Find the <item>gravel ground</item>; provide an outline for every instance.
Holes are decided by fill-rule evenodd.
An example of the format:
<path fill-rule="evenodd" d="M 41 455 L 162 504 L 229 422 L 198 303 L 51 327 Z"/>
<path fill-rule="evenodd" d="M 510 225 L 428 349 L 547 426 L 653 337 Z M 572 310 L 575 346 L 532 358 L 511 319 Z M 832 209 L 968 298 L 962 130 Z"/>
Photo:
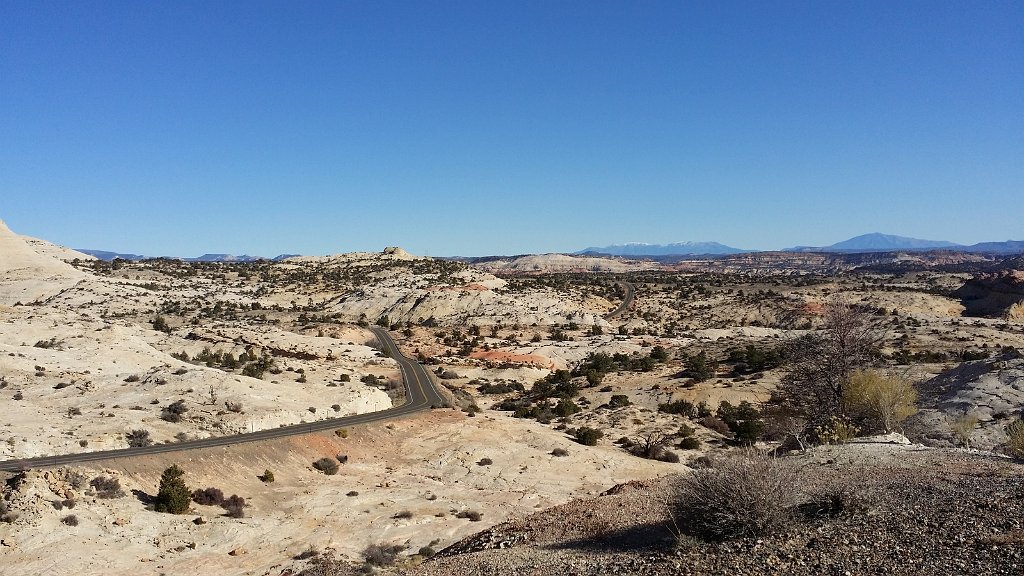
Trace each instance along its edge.
<path fill-rule="evenodd" d="M 494 527 L 447 548 L 435 558 L 405 572 L 408 576 L 481 575 L 587 575 L 610 574 L 690 575 L 719 574 L 746 575 L 778 574 L 795 575 L 1024 575 L 1024 466 L 1005 459 L 965 452 L 902 446 L 835 446 L 791 458 L 800 469 L 807 500 L 821 491 L 845 487 L 852 508 L 830 516 L 801 516 L 789 529 L 771 536 L 711 543 L 685 536 L 677 540 L 670 512 L 674 479 L 622 485 L 597 498 L 576 501 Z"/>

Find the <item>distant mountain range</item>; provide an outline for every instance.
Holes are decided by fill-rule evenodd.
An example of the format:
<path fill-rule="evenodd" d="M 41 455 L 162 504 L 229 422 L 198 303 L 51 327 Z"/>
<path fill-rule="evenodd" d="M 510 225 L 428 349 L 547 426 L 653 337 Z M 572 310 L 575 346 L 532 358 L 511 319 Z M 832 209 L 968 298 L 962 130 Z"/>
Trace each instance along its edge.
<path fill-rule="evenodd" d="M 971 245 L 962 245 L 947 241 L 922 239 L 878 233 L 871 233 L 858 236 L 827 246 L 797 246 L 784 249 L 780 252 L 835 252 L 856 253 L 943 250 L 997 254 L 1024 254 L 1024 240 L 1010 240 L 999 242 L 984 242 Z M 607 255 L 631 258 L 642 257 L 687 256 L 715 256 L 747 253 L 760 251 L 740 249 L 712 241 L 695 242 L 686 241 L 666 244 L 629 243 L 587 248 L 573 253 L 575 255 Z M 279 261 L 299 254 L 284 254 L 271 258 L 256 256 L 211 253 L 191 258 L 168 257 L 174 259 L 191 262 L 250 262 L 262 260 Z M 125 260 L 141 260 L 153 257 L 136 254 L 87 249 L 76 249 L 80 252 L 108 261 L 118 258 Z M 505 258 L 496 256 L 490 259 Z"/>
<path fill-rule="evenodd" d="M 590 247 L 574 253 L 578 255 L 592 255 L 597 254 L 619 256 L 654 256 L 677 255 L 718 255 L 744 253 L 749 251 L 732 247 L 716 242 L 695 242 L 687 241 L 667 244 L 630 243 L 622 244 L 616 244 L 603 247 Z"/>
<path fill-rule="evenodd" d="M 224 254 L 205 254 L 201 256 L 189 258 L 175 257 L 165 257 L 168 258 L 191 262 L 251 262 L 263 260 L 279 261 L 290 257 L 299 256 L 295 254 L 283 254 L 272 258 L 268 258 L 257 256 Z M 149 259 L 154 257 L 125 253 L 119 253 L 107 251 L 86 249 L 75 249 L 78 251 L 95 257 L 102 260 L 110 261 L 117 259 L 135 261 Z"/>
<path fill-rule="evenodd" d="M 788 252 L 885 252 L 896 251 L 949 250 L 968 252 L 979 252 L 1005 254 L 1024 252 L 1024 241 L 986 242 L 970 245 L 962 245 L 947 241 L 937 240 L 928 240 L 878 233 L 871 233 L 854 237 L 828 246 L 820 247 L 799 246 L 782 250 Z"/>
<path fill-rule="evenodd" d="M 1024 253 L 1024 241 L 986 242 L 970 245 L 962 245 L 947 241 L 921 239 L 878 233 L 871 233 L 858 236 L 827 246 L 799 246 L 783 249 L 782 252 L 878 252 L 944 250 L 1006 254 Z M 758 251 L 734 248 L 717 242 L 678 242 L 669 244 L 655 244 L 637 243 L 615 244 L 603 247 L 590 247 L 574 253 L 578 255 L 607 255 L 629 257 L 640 257 L 718 255 L 734 254 Z"/>

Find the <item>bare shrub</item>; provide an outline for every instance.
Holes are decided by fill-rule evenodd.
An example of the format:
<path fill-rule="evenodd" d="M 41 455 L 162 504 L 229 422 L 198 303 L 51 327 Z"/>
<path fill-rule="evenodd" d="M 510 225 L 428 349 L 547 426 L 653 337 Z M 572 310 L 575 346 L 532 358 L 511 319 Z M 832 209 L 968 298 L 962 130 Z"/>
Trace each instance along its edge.
<path fill-rule="evenodd" d="M 224 495 L 221 489 L 210 487 L 212 488 L 198 489 L 194 491 L 191 496 L 193 501 L 200 505 L 213 506 L 221 505 L 224 501 Z"/>
<path fill-rule="evenodd" d="M 831 418 L 845 415 L 843 403 L 845 390 L 851 374 L 856 370 L 867 365 L 881 338 L 881 333 L 872 322 L 867 313 L 837 296 L 825 303 L 823 328 L 820 332 L 808 334 L 791 341 L 787 347 L 790 371 L 780 384 L 778 392 L 781 400 L 800 409 L 813 419 L 812 425 Z"/>
<path fill-rule="evenodd" d="M 706 416 L 699 419 L 698 422 L 701 426 L 725 436 L 730 434 L 730 430 L 728 424 L 721 419 L 715 416 Z"/>
<path fill-rule="evenodd" d="M 227 411 L 235 413 L 241 413 L 243 410 L 243 405 L 241 402 L 229 401 L 225 401 L 225 407 Z"/>
<path fill-rule="evenodd" d="M 117 478 L 104 476 L 99 476 L 92 479 L 89 484 L 95 492 L 97 498 L 104 499 L 120 498 L 125 495 Z"/>
<path fill-rule="evenodd" d="M 456 514 L 456 518 L 468 519 L 473 522 L 481 521 L 482 517 L 482 513 L 474 510 L 469 510 L 465 511 L 461 511 Z"/>
<path fill-rule="evenodd" d="M 415 515 L 409 510 L 402 510 L 393 516 L 393 518 L 398 519 L 410 519 Z"/>
<path fill-rule="evenodd" d="M 354 569 L 352 565 L 332 555 L 325 553 L 321 553 L 312 557 L 304 570 L 299 573 L 299 576 L 350 576 L 357 573 Z"/>
<path fill-rule="evenodd" d="M 918 396 L 916 389 L 908 380 L 899 376 L 887 376 L 871 370 L 856 370 L 851 373 L 846 386 L 843 391 L 843 405 L 847 414 L 860 419 L 868 427 L 886 432 L 892 431 L 896 425 L 917 412 L 916 404 Z"/>
<path fill-rule="evenodd" d="M 64 517 L 61 521 L 63 524 L 74 527 L 79 525 L 79 521 L 76 515 L 69 515 Z"/>
<path fill-rule="evenodd" d="M 712 540 L 765 535 L 784 528 L 790 521 L 799 497 L 798 475 L 789 464 L 767 454 L 747 449 L 739 454 L 716 460 L 711 467 L 698 468 L 679 485 L 674 506 L 677 523 L 688 533 Z"/>
<path fill-rule="evenodd" d="M 486 457 L 479 460 L 477 464 L 480 466 L 488 466 L 493 464 L 493 460 L 490 458 Z"/>
<path fill-rule="evenodd" d="M 565 457 L 569 456 L 569 452 L 565 449 L 561 448 L 556 448 L 551 451 L 551 455 L 557 457 Z"/>
<path fill-rule="evenodd" d="M 227 516 L 234 518 L 244 518 L 244 509 L 247 505 L 243 497 L 237 495 L 233 495 L 224 500 L 220 505 L 225 509 Z"/>
<path fill-rule="evenodd" d="M 1007 440 L 1005 445 L 1008 452 L 1016 458 L 1024 458 L 1024 420 L 1018 419 L 1006 426 L 1005 431 L 1007 436 Z"/>
<path fill-rule="evenodd" d="M 391 566 L 396 562 L 399 554 L 406 549 L 406 545 L 396 544 L 371 544 L 364 549 L 363 553 L 363 557 L 367 564 L 380 567 Z"/>
<path fill-rule="evenodd" d="M 978 414 L 971 412 L 967 412 L 950 424 L 951 431 L 956 442 L 961 446 L 970 450 L 970 438 L 974 429 L 977 425 L 979 421 Z"/>
<path fill-rule="evenodd" d="M 317 460 L 313 463 L 313 467 L 324 474 L 331 475 L 336 475 L 340 467 L 336 459 L 324 457 Z"/>

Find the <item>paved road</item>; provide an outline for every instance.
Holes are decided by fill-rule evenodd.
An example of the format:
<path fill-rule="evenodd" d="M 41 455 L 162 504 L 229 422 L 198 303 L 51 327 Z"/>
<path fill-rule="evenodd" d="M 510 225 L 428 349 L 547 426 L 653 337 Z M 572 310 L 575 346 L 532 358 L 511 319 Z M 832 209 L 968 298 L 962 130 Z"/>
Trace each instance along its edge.
<path fill-rule="evenodd" d="M 208 438 L 192 441 L 153 445 L 147 447 L 100 451 L 13 460 L 0 461 L 0 470 L 16 471 L 28 468 L 46 468 L 94 461 L 156 454 L 238 444 L 305 434 L 361 424 L 383 421 L 442 406 L 446 403 L 427 371 L 422 365 L 403 356 L 388 333 L 380 328 L 372 328 L 381 344 L 399 364 L 405 387 L 406 398 L 403 404 L 386 410 L 281 427 L 243 434 Z"/>
<path fill-rule="evenodd" d="M 635 296 L 635 287 L 632 283 L 626 282 L 619 282 L 619 285 L 624 287 L 626 291 L 626 294 L 623 300 L 618 307 L 604 316 L 605 320 L 611 320 L 625 312 L 632 304 Z"/>

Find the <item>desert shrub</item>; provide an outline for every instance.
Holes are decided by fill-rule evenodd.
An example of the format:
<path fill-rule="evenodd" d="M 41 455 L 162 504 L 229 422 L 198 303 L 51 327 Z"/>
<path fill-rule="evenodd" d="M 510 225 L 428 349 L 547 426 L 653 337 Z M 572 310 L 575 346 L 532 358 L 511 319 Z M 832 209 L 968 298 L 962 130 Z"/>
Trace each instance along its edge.
<path fill-rule="evenodd" d="M 818 442 L 824 444 L 840 444 L 845 443 L 857 437 L 860 430 L 858 427 L 847 421 L 838 417 L 832 417 L 830 420 L 814 428 L 813 433 L 814 439 Z"/>
<path fill-rule="evenodd" d="M 473 522 L 481 521 L 482 517 L 482 513 L 474 510 L 464 510 L 466 511 L 461 511 L 456 514 L 456 518 L 467 519 Z"/>
<path fill-rule="evenodd" d="M 566 417 L 581 411 L 578 405 L 573 400 L 566 398 L 562 398 L 553 409 L 554 414 L 560 417 Z"/>
<path fill-rule="evenodd" d="M 53 500 L 55 501 L 51 501 L 51 506 L 52 505 L 54 509 L 59 511 L 63 509 L 64 507 L 64 501 L 62 500 Z"/>
<path fill-rule="evenodd" d="M 357 573 L 349 563 L 342 559 L 327 553 L 319 553 L 312 557 L 304 570 L 298 573 L 298 576 L 349 576 Z"/>
<path fill-rule="evenodd" d="M 687 436 L 689 437 L 682 438 L 677 445 L 679 449 L 686 450 L 694 450 L 700 448 L 700 440 L 692 436 Z"/>
<path fill-rule="evenodd" d="M 394 515 L 393 518 L 398 519 L 410 519 L 415 515 L 409 510 L 402 510 Z"/>
<path fill-rule="evenodd" d="M 1005 445 L 1008 452 L 1015 457 L 1020 458 L 1024 458 L 1024 420 L 1018 419 L 1006 426 L 1005 431 L 1007 436 L 1007 440 Z"/>
<path fill-rule="evenodd" d="M 565 457 L 569 455 L 569 453 L 566 449 L 560 448 L 556 448 L 551 451 L 551 455 L 557 457 Z"/>
<path fill-rule="evenodd" d="M 69 498 L 62 501 L 63 507 L 70 509 L 73 509 L 76 505 L 76 501 L 72 499 Z"/>
<path fill-rule="evenodd" d="M 791 519 L 799 498 L 798 476 L 792 467 L 778 458 L 763 453 L 747 450 L 737 455 L 715 460 L 713 466 L 695 469 L 691 475 L 683 480 L 678 489 L 675 505 L 678 524 L 694 535 L 713 540 L 769 534 L 785 527 Z"/>
<path fill-rule="evenodd" d="M 612 395 L 608 403 L 609 408 L 616 408 L 625 407 L 631 405 L 629 398 L 625 395 L 618 394 L 616 395 Z"/>
<path fill-rule="evenodd" d="M 342 411 L 341 410 L 341 406 L 338 404 L 333 404 L 331 407 L 333 411 L 338 412 Z"/>
<path fill-rule="evenodd" d="M 346 464 L 347 463 L 349 459 L 348 455 L 344 454 L 337 454 L 336 457 L 337 461 L 342 464 Z"/>
<path fill-rule="evenodd" d="M 164 317 L 158 315 L 151 322 L 153 329 L 159 331 L 167 333 L 171 333 L 171 328 L 167 323 Z"/>
<path fill-rule="evenodd" d="M 520 383 L 512 381 L 510 382 L 484 383 L 478 386 L 477 389 L 481 394 L 503 394 L 515 392 L 525 392 L 525 387 Z"/>
<path fill-rule="evenodd" d="M 54 337 L 47 340 L 43 340 L 37 341 L 34 345 L 34 347 L 39 348 L 46 349 L 55 348 L 57 345 L 57 339 Z"/>
<path fill-rule="evenodd" d="M 595 446 L 600 438 L 604 435 L 602 431 L 592 428 L 583 426 L 576 430 L 574 434 L 575 439 L 578 443 L 589 446 Z"/>
<path fill-rule="evenodd" d="M 192 494 L 183 481 L 184 471 L 175 464 L 162 471 L 158 492 L 155 501 L 155 511 L 176 514 L 181 514 L 187 512 Z"/>
<path fill-rule="evenodd" d="M 88 478 L 84 473 L 73 470 L 69 470 L 65 477 L 66 482 L 70 484 L 75 490 L 81 490 L 88 484 L 87 482 Z"/>
<path fill-rule="evenodd" d="M 331 475 L 336 475 L 339 469 L 339 463 L 334 459 L 325 457 L 317 460 L 313 463 L 313 467 L 324 474 Z"/>
<path fill-rule="evenodd" d="M 13 400 L 18 401 L 23 400 L 24 398 L 23 392 L 19 390 L 19 391 L 15 392 L 15 393 L 12 397 Z"/>
<path fill-rule="evenodd" d="M 855 490 L 851 486 L 843 484 L 832 484 L 818 490 L 796 508 L 804 518 L 834 518 L 844 515 L 850 515 L 868 511 L 871 507 L 869 495 L 862 491 Z"/>
<path fill-rule="evenodd" d="M 666 449 L 659 454 L 656 459 L 663 462 L 672 463 L 676 463 L 680 462 L 679 456 L 675 453 L 671 451 Z"/>
<path fill-rule="evenodd" d="M 124 382 L 128 383 L 132 383 L 139 382 L 142 378 L 138 375 L 134 375 L 134 374 L 125 378 Z"/>
<path fill-rule="evenodd" d="M 343 439 L 348 437 L 348 430 L 344 428 L 339 429 L 335 430 L 335 435 Z"/>
<path fill-rule="evenodd" d="M 210 487 L 212 488 L 198 489 L 193 492 L 191 496 L 193 501 L 200 505 L 213 506 L 220 505 L 224 500 L 224 495 L 221 489 Z"/>
<path fill-rule="evenodd" d="M 973 431 L 979 421 L 978 415 L 972 412 L 968 412 L 959 417 L 950 424 L 950 428 L 954 438 L 958 445 L 970 449 L 970 438 Z"/>
<path fill-rule="evenodd" d="M 436 551 L 432 547 L 428 546 L 423 546 L 418 551 L 418 555 L 424 558 L 430 558 L 436 555 Z"/>
<path fill-rule="evenodd" d="M 125 495 L 121 488 L 119 479 L 113 477 L 99 476 L 92 479 L 89 484 L 95 492 L 97 498 L 106 499 L 118 498 Z"/>
<path fill-rule="evenodd" d="M 867 427 L 887 432 L 893 430 L 895 425 L 917 412 L 916 404 L 918 396 L 916 389 L 907 379 L 899 376 L 887 376 L 871 370 L 857 370 L 851 373 L 843 391 L 843 407 L 847 414 L 864 422 Z"/>
<path fill-rule="evenodd" d="M 176 423 L 181 421 L 182 417 L 188 410 L 183 399 L 180 399 L 164 407 L 161 414 L 161 419 L 169 422 Z"/>
<path fill-rule="evenodd" d="M 76 515 L 66 515 L 61 521 L 63 524 L 74 527 L 79 525 L 79 521 Z"/>
<path fill-rule="evenodd" d="M 708 429 L 723 435 L 728 435 L 731 431 L 726 423 L 719 418 L 714 416 L 704 416 L 697 422 L 702 426 Z"/>
<path fill-rule="evenodd" d="M 405 546 L 400 544 L 371 544 L 364 549 L 362 555 L 368 565 L 381 567 L 390 566 L 394 564 L 397 560 L 399 553 L 405 550 Z"/>
<path fill-rule="evenodd" d="M 692 418 L 695 414 L 695 407 L 691 402 L 684 400 L 677 400 L 677 401 L 666 403 L 662 403 L 658 405 L 658 411 L 661 412 L 671 414 L 676 414 Z"/>
<path fill-rule="evenodd" d="M 268 469 L 262 475 L 257 477 L 260 480 L 265 483 L 273 483 L 275 480 L 273 472 Z"/>
<path fill-rule="evenodd" d="M 354 490 L 346 493 L 346 496 L 351 497 L 355 497 L 359 495 L 359 492 Z"/>
<path fill-rule="evenodd" d="M 490 458 L 485 457 L 481 459 L 478 463 L 478 465 L 483 466 L 488 466 L 492 464 L 493 464 L 493 460 Z"/>
<path fill-rule="evenodd" d="M 230 412 L 237 413 L 241 413 L 243 410 L 243 406 L 241 402 L 229 401 L 225 401 L 225 408 Z"/>
<path fill-rule="evenodd" d="M 742 401 L 738 406 L 732 406 L 728 401 L 721 401 L 717 411 L 718 418 L 725 423 L 737 442 L 746 445 L 753 444 L 761 435 L 764 429 L 764 425 L 759 411 L 746 401 Z"/>
<path fill-rule="evenodd" d="M 226 512 L 227 516 L 234 518 L 244 518 L 244 509 L 247 505 L 243 497 L 237 495 L 233 495 L 223 500 L 223 501 L 220 505 Z"/>
<path fill-rule="evenodd" d="M 151 445 L 153 442 L 150 436 L 150 432 L 148 430 L 140 429 L 129 431 L 125 436 L 129 446 L 133 448 L 144 447 Z"/>

